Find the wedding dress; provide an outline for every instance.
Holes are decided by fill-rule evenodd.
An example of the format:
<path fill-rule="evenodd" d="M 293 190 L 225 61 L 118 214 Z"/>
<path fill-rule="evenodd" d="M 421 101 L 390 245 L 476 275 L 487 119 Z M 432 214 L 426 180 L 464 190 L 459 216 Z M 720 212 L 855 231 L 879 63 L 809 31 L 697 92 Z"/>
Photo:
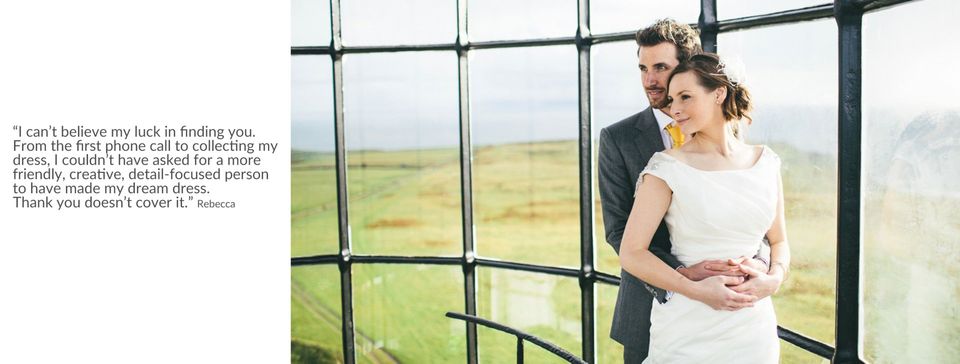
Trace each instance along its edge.
<path fill-rule="evenodd" d="M 671 253 L 687 266 L 706 260 L 735 258 L 755 255 L 776 214 L 779 184 L 780 158 L 765 145 L 757 162 L 749 169 L 710 171 L 697 169 L 663 152 L 656 153 L 642 172 L 638 184 L 643 182 L 644 175 L 654 175 L 665 181 L 673 192 L 672 200 L 665 216 L 672 245 Z M 777 363 L 779 359 L 779 343 L 775 313 L 770 296 L 759 300 L 753 306 L 734 311 L 715 310 L 707 305 L 679 294 L 672 294 L 664 305 L 654 301 L 651 318 L 649 355 L 643 364 L 680 363 Z"/>

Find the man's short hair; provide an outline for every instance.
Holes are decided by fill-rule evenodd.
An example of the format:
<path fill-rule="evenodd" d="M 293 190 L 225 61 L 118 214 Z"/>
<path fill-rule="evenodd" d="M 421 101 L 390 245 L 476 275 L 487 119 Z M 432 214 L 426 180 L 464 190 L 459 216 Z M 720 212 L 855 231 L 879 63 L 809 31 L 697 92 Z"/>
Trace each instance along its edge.
<path fill-rule="evenodd" d="M 692 56 L 703 52 L 699 36 L 699 32 L 687 24 L 681 24 L 670 18 L 665 18 L 657 21 L 649 27 L 642 29 L 636 33 L 636 42 L 641 47 L 648 46 L 655 46 L 666 41 L 676 46 L 678 61 L 682 63 L 688 60 Z"/>

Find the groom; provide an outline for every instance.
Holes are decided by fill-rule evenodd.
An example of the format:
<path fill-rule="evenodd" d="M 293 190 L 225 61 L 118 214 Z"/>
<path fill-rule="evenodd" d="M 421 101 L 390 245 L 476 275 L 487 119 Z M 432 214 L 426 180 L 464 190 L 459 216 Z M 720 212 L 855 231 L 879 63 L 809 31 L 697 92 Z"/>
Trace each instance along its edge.
<path fill-rule="evenodd" d="M 666 97 L 666 82 L 672 70 L 681 62 L 702 51 L 697 31 L 685 24 L 679 24 L 670 19 L 663 19 L 637 32 L 639 65 L 644 89 L 651 106 L 640 112 L 601 130 L 599 144 L 599 186 L 606 240 L 618 253 L 624 229 L 634 202 L 633 196 L 637 179 L 653 154 L 668 148 L 679 147 L 684 138 L 668 115 L 668 107 L 657 109 Z M 662 304 L 669 298 L 664 290 L 648 285 L 621 269 L 621 281 L 610 336 L 624 346 L 624 363 L 639 363 L 648 355 L 650 316 L 653 298 Z M 669 232 L 662 221 L 652 239 L 649 250 L 688 279 L 696 281 L 715 275 L 743 276 L 738 266 L 728 261 L 705 261 L 686 268 L 670 252 Z M 752 259 L 741 258 L 748 264 L 763 272 L 767 271 L 766 263 L 758 255 Z M 764 254 L 769 257 L 768 248 Z"/>

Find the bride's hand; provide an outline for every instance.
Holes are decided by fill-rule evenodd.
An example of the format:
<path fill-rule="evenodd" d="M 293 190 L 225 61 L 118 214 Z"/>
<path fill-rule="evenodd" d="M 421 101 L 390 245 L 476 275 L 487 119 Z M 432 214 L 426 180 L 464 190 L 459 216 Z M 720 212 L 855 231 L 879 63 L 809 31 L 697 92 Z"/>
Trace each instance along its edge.
<path fill-rule="evenodd" d="M 694 295 L 690 297 L 704 303 L 717 310 L 722 310 L 735 311 L 745 307 L 752 307 L 754 302 L 759 298 L 752 295 L 736 292 L 727 285 L 740 285 L 743 281 L 743 277 L 717 276 L 713 276 L 694 283 Z"/>
<path fill-rule="evenodd" d="M 750 277 L 742 284 L 731 287 L 731 289 L 739 293 L 747 294 L 762 298 L 770 296 L 777 292 L 783 280 L 781 275 L 771 275 L 760 271 L 745 264 L 741 264 L 740 269 Z"/>

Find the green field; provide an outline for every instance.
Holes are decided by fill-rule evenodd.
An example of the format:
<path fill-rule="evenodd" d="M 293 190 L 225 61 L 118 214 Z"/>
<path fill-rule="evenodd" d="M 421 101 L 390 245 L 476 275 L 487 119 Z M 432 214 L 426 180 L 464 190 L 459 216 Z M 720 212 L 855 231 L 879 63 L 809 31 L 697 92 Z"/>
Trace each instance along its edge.
<path fill-rule="evenodd" d="M 473 191 L 477 254 L 504 260 L 572 267 L 579 267 L 579 209 L 577 143 L 573 141 L 483 146 L 474 150 Z M 353 151 L 348 154 L 349 219 L 354 254 L 446 256 L 461 255 L 460 180 L 457 148 L 413 151 Z M 447 311 L 463 312 L 463 278 L 459 266 L 376 265 L 358 264 L 352 269 L 358 360 L 364 363 L 465 362 L 464 324 L 442 316 Z M 829 344 L 833 344 L 836 225 L 836 160 L 828 156 L 803 153 L 784 145 L 771 145 L 783 160 L 789 234 L 793 256 L 792 275 L 774 298 L 780 324 Z M 580 355 L 580 293 L 576 279 L 481 267 L 478 271 L 478 311 L 481 316 L 534 334 Z M 293 152 L 292 159 L 292 256 L 338 253 L 335 168 L 333 154 Z M 292 268 L 291 310 L 292 339 L 341 355 L 339 277 L 336 265 Z M 597 284 L 597 340 L 600 363 L 621 362 L 621 346 L 608 338 L 617 287 Z M 514 362 L 515 342 L 514 337 L 482 328 L 479 339 L 481 361 L 487 363 Z M 619 267 L 614 251 L 604 242 L 598 197 L 595 204 L 597 260 L 600 270 L 618 275 Z M 783 342 L 782 363 L 820 363 L 818 358 Z M 529 344 L 525 351 L 529 362 L 560 362 L 537 347 Z"/>

